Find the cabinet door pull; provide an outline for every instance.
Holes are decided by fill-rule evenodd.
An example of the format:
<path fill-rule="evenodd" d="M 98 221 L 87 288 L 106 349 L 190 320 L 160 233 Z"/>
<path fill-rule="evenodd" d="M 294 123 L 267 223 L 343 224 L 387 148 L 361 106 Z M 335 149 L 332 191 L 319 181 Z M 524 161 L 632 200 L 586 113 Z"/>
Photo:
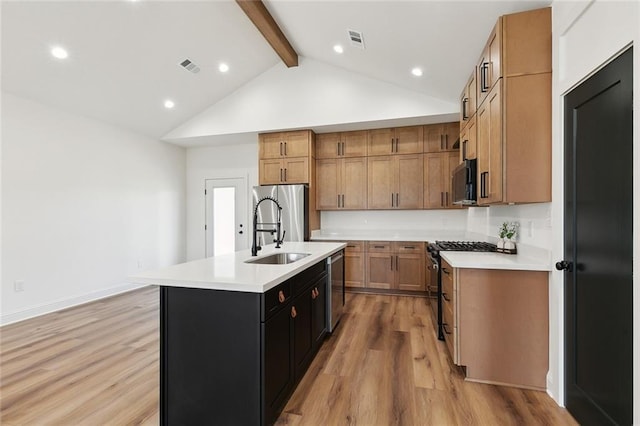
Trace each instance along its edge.
<path fill-rule="evenodd" d="M 284 293 L 281 289 L 278 293 L 278 300 L 281 304 L 282 303 L 285 301 L 286 297 L 284 294 Z"/>
<path fill-rule="evenodd" d="M 470 98 L 466 97 L 464 99 L 463 97 L 462 108 L 462 115 L 463 120 L 467 120 L 469 117 L 468 118 L 467 106 Z"/>
<path fill-rule="evenodd" d="M 444 198 L 443 194 L 445 193 L 441 192 L 441 206 L 444 206 Z"/>
<path fill-rule="evenodd" d="M 445 143 L 445 149 L 449 149 L 448 140 L 448 134 L 446 134 L 444 135 Z"/>
<path fill-rule="evenodd" d="M 283 143 L 281 140 L 280 145 L 280 156 L 283 156 Z"/>
<path fill-rule="evenodd" d="M 462 154 L 463 160 L 466 160 L 467 158 L 467 144 L 468 140 L 464 140 L 462 144 Z"/>
<path fill-rule="evenodd" d="M 395 258 L 395 269 L 397 272 L 398 268 L 398 264 L 399 256 L 396 255 Z"/>
<path fill-rule="evenodd" d="M 338 142 L 336 146 L 337 150 L 337 156 L 340 156 L 340 142 Z"/>
<path fill-rule="evenodd" d="M 394 256 L 390 256 L 390 268 L 391 270 L 395 269 L 393 267 L 393 260 Z"/>
<path fill-rule="evenodd" d="M 446 268 L 443 267 L 442 269 L 442 273 L 443 272 L 448 275 L 450 275 L 450 271 Z"/>
<path fill-rule="evenodd" d="M 442 297 L 445 301 L 450 302 L 451 300 L 452 299 L 448 298 L 448 294 L 445 292 L 443 292 L 442 295 Z"/>
<path fill-rule="evenodd" d="M 384 249 L 385 247 L 386 246 L 375 245 L 374 248 L 379 249 Z"/>
<path fill-rule="evenodd" d="M 443 328 L 444 333 L 449 335 L 453 333 L 447 330 L 448 325 L 447 323 L 443 323 L 442 326 L 442 330 Z"/>
<path fill-rule="evenodd" d="M 394 207 L 394 193 L 391 193 L 391 207 Z"/>
<path fill-rule="evenodd" d="M 481 198 L 488 198 L 487 181 L 487 177 L 489 172 L 482 172 L 481 175 Z"/>
<path fill-rule="evenodd" d="M 285 140 L 284 145 L 284 155 L 287 156 L 287 143 Z"/>
<path fill-rule="evenodd" d="M 342 142 L 340 143 L 341 147 L 341 155 L 344 156 L 345 154 L 345 142 Z"/>
<path fill-rule="evenodd" d="M 415 246 L 404 246 L 404 249 L 415 249 Z"/>
<path fill-rule="evenodd" d="M 311 296 L 313 300 L 315 300 L 317 296 L 316 293 L 316 289 L 314 289 L 316 288 L 312 289 Z"/>
<path fill-rule="evenodd" d="M 347 248 L 354 248 L 357 246 L 353 245 L 347 245 Z"/>
<path fill-rule="evenodd" d="M 342 208 L 346 207 L 345 206 L 344 198 L 344 194 L 341 195 Z"/>
<path fill-rule="evenodd" d="M 297 312 L 295 306 L 292 306 L 291 311 L 291 316 L 292 318 L 296 318 L 297 314 Z"/>
<path fill-rule="evenodd" d="M 284 182 L 288 181 L 287 180 L 287 168 L 285 168 L 284 171 Z M 286 148 L 285 150 L 285 156 L 286 154 Z"/>
<path fill-rule="evenodd" d="M 487 92 L 489 88 L 488 81 L 488 72 L 489 62 L 483 62 L 482 66 L 481 67 L 480 77 L 481 83 L 481 92 L 483 93 Z"/>
<path fill-rule="evenodd" d="M 396 193 L 396 207 L 399 207 L 399 193 Z"/>
<path fill-rule="evenodd" d="M 443 136 L 441 133 L 440 138 L 440 148 L 441 150 L 445 149 L 443 147 Z"/>
<path fill-rule="evenodd" d="M 281 167 L 280 172 L 280 180 L 282 183 L 283 179 L 283 170 Z"/>
<path fill-rule="evenodd" d="M 449 191 L 445 192 L 445 206 L 449 206 L 449 194 L 448 192 Z"/>

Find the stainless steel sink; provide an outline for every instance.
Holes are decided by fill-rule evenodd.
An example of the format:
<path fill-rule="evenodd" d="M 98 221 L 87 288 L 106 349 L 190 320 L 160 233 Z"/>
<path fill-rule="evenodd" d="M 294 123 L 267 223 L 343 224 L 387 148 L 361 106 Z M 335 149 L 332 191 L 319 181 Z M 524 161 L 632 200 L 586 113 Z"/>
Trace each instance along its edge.
<path fill-rule="evenodd" d="M 295 262 L 306 257 L 310 255 L 310 253 L 275 253 L 267 256 L 250 259 L 245 261 L 245 263 L 266 264 L 287 264 Z"/>

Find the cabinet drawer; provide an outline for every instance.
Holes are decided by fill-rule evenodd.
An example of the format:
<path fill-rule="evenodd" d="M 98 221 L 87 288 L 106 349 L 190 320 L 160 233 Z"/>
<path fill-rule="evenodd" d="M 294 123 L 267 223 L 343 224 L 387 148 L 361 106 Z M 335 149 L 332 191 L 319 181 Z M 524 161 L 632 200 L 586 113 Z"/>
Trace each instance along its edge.
<path fill-rule="evenodd" d="M 291 284 L 293 280 L 290 279 L 269 290 L 262 295 L 262 304 L 263 308 L 261 318 L 263 322 L 274 314 L 291 300 L 292 292 Z"/>
<path fill-rule="evenodd" d="M 388 253 L 392 252 L 392 243 L 390 242 L 386 242 L 372 241 L 367 243 L 367 249 L 369 252 Z"/>
<path fill-rule="evenodd" d="M 294 277 L 295 279 L 292 285 L 292 291 L 295 296 L 301 293 L 311 284 L 321 277 L 323 274 L 326 275 L 327 267 L 326 260 L 323 260 L 305 270 Z"/>
<path fill-rule="evenodd" d="M 359 253 L 364 251 L 365 249 L 364 242 L 362 241 L 348 241 L 345 250 L 346 253 Z"/>
<path fill-rule="evenodd" d="M 421 242 L 395 242 L 394 245 L 395 251 L 399 253 L 399 254 L 404 253 L 420 253 L 425 254 L 425 244 Z"/>

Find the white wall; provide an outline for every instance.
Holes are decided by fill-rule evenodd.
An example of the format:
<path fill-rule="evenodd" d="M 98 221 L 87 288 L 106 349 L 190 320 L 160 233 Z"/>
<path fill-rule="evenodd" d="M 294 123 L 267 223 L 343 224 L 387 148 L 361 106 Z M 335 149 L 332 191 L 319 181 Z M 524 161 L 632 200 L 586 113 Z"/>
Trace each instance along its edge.
<path fill-rule="evenodd" d="M 458 103 L 447 102 L 317 61 L 301 57 L 300 67 L 287 68 L 280 63 L 254 79 L 230 95 L 187 122 L 167 134 L 163 139 L 181 143 L 179 139 L 206 136 L 301 128 L 312 128 L 337 124 L 367 122 L 400 118 L 434 116 L 445 114 L 458 114 Z"/>
<path fill-rule="evenodd" d="M 640 38 L 640 4 L 635 1 L 554 1 L 552 5 L 553 11 L 553 67 L 554 71 L 553 94 L 553 183 L 552 224 L 553 230 L 552 243 L 553 259 L 562 259 L 563 255 L 563 130 L 563 96 L 623 50 L 631 43 L 635 43 L 634 54 L 634 158 L 634 193 L 638 195 L 640 186 L 640 149 L 640 91 L 640 49 L 638 45 Z M 548 381 L 548 391 L 560 404 L 564 404 L 563 333 L 563 323 L 563 272 L 552 272 L 550 283 L 550 375 Z M 640 265 L 637 254 L 640 240 L 639 197 L 634 197 L 634 296 L 634 423 L 640 425 L 640 347 L 640 293 L 638 273 Z"/>
<path fill-rule="evenodd" d="M 459 231 L 464 233 L 466 226 L 466 220 L 467 214 L 465 210 L 398 210 L 394 211 L 388 210 L 373 210 L 369 211 L 327 211 L 321 212 L 321 227 L 323 231 L 341 231 L 345 232 L 360 231 L 435 231 Z"/>
<path fill-rule="evenodd" d="M 205 197 L 204 192 L 206 179 L 243 177 L 247 178 L 247 225 L 245 229 L 249 230 L 252 201 L 250 192 L 253 186 L 258 185 L 258 149 L 256 136 L 248 136 L 246 141 L 239 143 L 235 139 L 233 144 L 224 146 L 213 147 L 191 148 L 187 149 L 187 201 L 186 205 L 187 225 L 187 260 L 193 260 L 205 257 L 205 248 L 206 242 L 204 226 L 205 222 Z M 245 232 L 246 243 L 251 232 Z"/>
<path fill-rule="evenodd" d="M 5 93 L 2 99 L 2 283 L 1 322 L 8 323 L 133 288 L 125 282 L 127 276 L 141 269 L 150 269 L 183 261 L 185 250 L 185 154 L 184 149 Z M 24 292 L 14 292 L 15 280 L 24 280 Z"/>

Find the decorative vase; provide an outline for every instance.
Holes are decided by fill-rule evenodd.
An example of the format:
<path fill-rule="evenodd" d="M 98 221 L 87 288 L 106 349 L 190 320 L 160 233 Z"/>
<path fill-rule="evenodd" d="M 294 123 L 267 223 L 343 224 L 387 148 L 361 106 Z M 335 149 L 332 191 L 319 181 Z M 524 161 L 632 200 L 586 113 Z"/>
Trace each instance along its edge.
<path fill-rule="evenodd" d="M 504 242 L 504 249 L 509 250 L 515 250 L 516 248 L 516 242 L 510 239 L 506 239 Z"/>

